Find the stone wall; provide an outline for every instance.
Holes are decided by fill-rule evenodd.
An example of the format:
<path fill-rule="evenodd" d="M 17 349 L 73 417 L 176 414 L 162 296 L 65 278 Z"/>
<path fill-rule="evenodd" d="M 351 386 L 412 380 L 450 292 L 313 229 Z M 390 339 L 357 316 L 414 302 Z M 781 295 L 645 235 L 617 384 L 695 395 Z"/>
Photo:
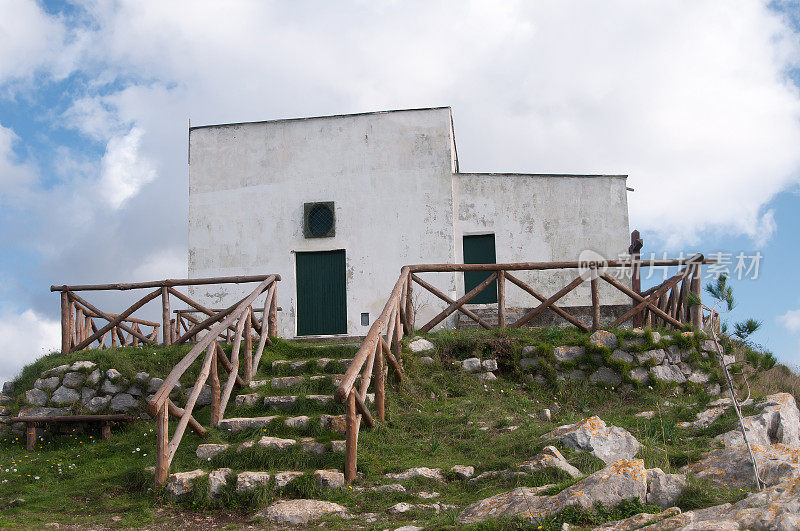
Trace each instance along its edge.
<path fill-rule="evenodd" d="M 552 349 L 530 346 L 525 347 L 519 365 L 528 380 L 543 383 L 548 381 L 587 380 L 592 383 L 613 386 L 625 385 L 694 384 L 701 386 L 711 395 L 720 394 L 718 363 L 713 341 L 695 337 L 694 332 L 659 332 L 634 329 L 617 336 L 609 331 L 598 331 L 591 335 L 587 346 L 570 345 L 558 346 Z M 733 363 L 733 356 L 725 356 L 725 363 Z"/>
<path fill-rule="evenodd" d="M 533 327 L 563 327 L 572 325 L 552 311 L 544 311 L 529 322 L 526 326 Z M 621 304 L 619 305 L 600 305 L 601 314 L 600 318 L 601 326 L 605 326 L 620 317 L 631 308 L 631 304 Z M 466 305 L 467 308 L 489 323 L 497 323 L 497 305 Z M 571 306 L 567 309 L 568 313 L 588 327 L 592 327 L 592 305 Z M 479 326 L 473 319 L 457 311 L 458 318 L 456 325 L 458 329 L 477 329 Z M 506 308 L 506 321 L 508 325 L 512 324 L 532 308 Z"/>
<path fill-rule="evenodd" d="M 102 367 L 91 361 L 77 361 L 71 364 L 63 365 L 43 371 L 31 389 L 25 390 L 16 400 L 13 382 L 6 382 L 0 400 L 0 434 L 22 434 L 26 426 L 22 423 L 11 424 L 3 420 L 17 416 L 36 417 L 83 414 L 126 414 L 148 418 L 146 403 L 164 382 L 161 378 L 151 377 L 148 373 L 124 374 L 114 368 Z M 177 384 L 170 395 L 174 402 L 182 405 L 185 395 L 181 385 Z M 201 407 L 210 403 L 210 388 L 205 385 L 203 390 L 196 404 Z"/>

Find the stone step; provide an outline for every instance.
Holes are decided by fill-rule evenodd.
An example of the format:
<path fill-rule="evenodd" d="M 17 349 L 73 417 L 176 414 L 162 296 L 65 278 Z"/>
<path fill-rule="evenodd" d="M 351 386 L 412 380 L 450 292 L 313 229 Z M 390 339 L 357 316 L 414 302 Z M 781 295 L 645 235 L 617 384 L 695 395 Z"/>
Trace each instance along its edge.
<path fill-rule="evenodd" d="M 281 370 L 296 373 L 300 373 L 308 371 L 342 370 L 346 370 L 352 362 L 353 358 L 315 358 L 317 359 L 294 360 L 280 359 L 272 362 L 271 367 L 273 371 Z"/>
<path fill-rule="evenodd" d="M 273 389 L 283 390 L 308 383 L 321 382 L 332 385 L 334 387 L 338 387 L 343 379 L 344 374 L 319 374 L 317 375 L 304 375 L 276 377 L 270 379 L 260 380 L 252 380 L 248 386 L 252 389 L 257 389 L 268 385 Z"/>
<path fill-rule="evenodd" d="M 274 410 L 285 409 L 290 409 L 303 399 L 316 403 L 316 405 L 324 406 L 334 404 L 334 399 L 333 395 L 321 395 L 311 394 L 303 396 L 293 395 L 279 395 L 263 396 L 257 393 L 246 394 L 238 395 L 235 400 L 236 407 L 246 406 L 251 407 L 262 403 L 266 408 Z M 374 402 L 374 393 L 367 394 L 366 402 L 370 403 Z"/>
<path fill-rule="evenodd" d="M 257 417 L 245 417 L 224 419 L 219 422 L 218 427 L 231 433 L 236 433 L 244 430 L 256 428 L 265 428 L 275 423 L 280 423 L 289 428 L 304 430 L 308 429 L 313 422 L 317 422 L 322 428 L 343 434 L 345 431 L 345 415 L 336 415 L 322 414 L 314 417 L 304 416 L 297 416 L 287 417 L 280 415 L 276 415 Z"/>
<path fill-rule="evenodd" d="M 321 455 L 327 452 L 344 452 L 346 442 L 343 440 L 335 440 L 327 443 L 316 441 L 313 437 L 287 438 L 283 438 L 268 436 L 264 436 L 258 439 L 246 441 L 238 445 L 236 449 L 237 453 L 254 448 L 260 448 L 284 451 L 292 449 L 299 446 L 302 451 L 317 455 Z"/>
<path fill-rule="evenodd" d="M 170 474 L 165 491 L 174 497 L 181 497 L 192 492 L 198 479 L 206 477 L 209 483 L 209 490 L 212 497 L 220 494 L 229 481 L 235 481 L 236 493 L 244 493 L 267 488 L 281 489 L 307 473 L 302 471 L 279 471 L 274 473 L 262 471 L 245 471 L 235 474 L 230 468 L 220 468 L 208 473 L 200 469 L 189 472 L 181 472 Z M 323 488 L 340 488 L 344 486 L 344 474 L 337 470 L 314 470 L 313 475 L 317 486 Z"/>

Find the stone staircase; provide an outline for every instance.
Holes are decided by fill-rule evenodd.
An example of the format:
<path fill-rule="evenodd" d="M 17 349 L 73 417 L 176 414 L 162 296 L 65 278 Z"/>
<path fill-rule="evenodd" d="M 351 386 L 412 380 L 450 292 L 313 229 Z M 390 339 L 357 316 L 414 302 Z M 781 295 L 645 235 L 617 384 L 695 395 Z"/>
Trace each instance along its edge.
<path fill-rule="evenodd" d="M 241 389 L 228 406 L 225 417 L 211 433 L 210 441 L 196 447 L 197 470 L 170 474 L 166 491 L 177 497 L 192 491 L 194 482 L 208 480 L 210 496 L 218 496 L 226 489 L 238 494 L 267 489 L 282 490 L 305 476 L 319 488 L 336 488 L 344 485 L 344 476 L 340 469 L 344 463 L 345 407 L 334 400 L 333 393 L 341 381 L 343 373 L 350 364 L 357 347 L 343 349 L 341 345 L 315 347 L 320 357 L 301 359 L 275 359 L 263 362 L 247 388 Z M 374 400 L 374 395 L 368 395 L 368 401 Z"/>

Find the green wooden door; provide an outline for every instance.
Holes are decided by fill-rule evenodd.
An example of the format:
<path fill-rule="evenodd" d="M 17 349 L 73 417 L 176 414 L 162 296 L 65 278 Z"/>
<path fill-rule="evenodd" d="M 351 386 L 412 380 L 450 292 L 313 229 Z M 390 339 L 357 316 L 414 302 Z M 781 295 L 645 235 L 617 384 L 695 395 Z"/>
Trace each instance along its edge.
<path fill-rule="evenodd" d="M 465 264 L 484 264 L 488 263 L 492 264 L 496 263 L 495 242 L 494 234 L 463 236 L 463 255 Z M 476 304 L 480 303 L 484 304 L 497 303 L 497 282 L 494 281 L 480 293 L 468 302 Z M 465 293 L 469 292 L 486 279 L 492 273 L 488 272 L 464 272 Z"/>
<path fill-rule="evenodd" d="M 296 252 L 297 325 L 297 335 L 326 335 L 347 333 L 346 274 L 345 250 L 318 252 Z"/>

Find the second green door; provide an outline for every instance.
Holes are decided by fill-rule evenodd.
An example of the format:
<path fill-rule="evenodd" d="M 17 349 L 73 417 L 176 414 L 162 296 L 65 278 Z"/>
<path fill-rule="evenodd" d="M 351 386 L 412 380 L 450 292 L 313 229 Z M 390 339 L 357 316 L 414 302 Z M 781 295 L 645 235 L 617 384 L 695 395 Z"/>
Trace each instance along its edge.
<path fill-rule="evenodd" d="M 463 237 L 463 255 L 465 264 L 496 264 L 495 241 L 494 233 L 486 235 L 472 235 Z M 475 303 L 489 304 L 497 302 L 497 282 L 494 281 L 480 293 L 468 302 Z M 464 272 L 465 294 L 473 289 L 486 279 L 492 273 L 488 272 Z"/>

